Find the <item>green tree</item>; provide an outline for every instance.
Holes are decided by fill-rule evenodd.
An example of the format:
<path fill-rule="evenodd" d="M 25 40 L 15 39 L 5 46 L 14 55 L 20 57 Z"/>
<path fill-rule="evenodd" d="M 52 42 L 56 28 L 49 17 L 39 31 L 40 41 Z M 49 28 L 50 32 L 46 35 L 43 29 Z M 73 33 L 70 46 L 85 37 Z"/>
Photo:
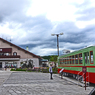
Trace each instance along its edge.
<path fill-rule="evenodd" d="M 57 55 L 53 55 L 50 57 L 50 61 L 53 61 L 55 65 L 56 68 L 57 58 L 58 56 Z"/>

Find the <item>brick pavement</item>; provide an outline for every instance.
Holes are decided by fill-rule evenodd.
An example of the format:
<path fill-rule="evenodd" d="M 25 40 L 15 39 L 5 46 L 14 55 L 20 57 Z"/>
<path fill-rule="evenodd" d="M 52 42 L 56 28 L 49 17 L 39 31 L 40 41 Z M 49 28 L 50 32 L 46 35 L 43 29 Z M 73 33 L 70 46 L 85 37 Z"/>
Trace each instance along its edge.
<path fill-rule="evenodd" d="M 77 85 L 71 82 L 64 79 L 60 79 L 58 75 L 54 74 L 53 73 L 53 78 L 55 79 L 51 80 L 49 79 L 49 75 L 50 77 L 49 73 L 42 73 L 26 72 L 15 72 L 9 73 L 11 72 L 6 72 L 6 74 L 5 73 L 4 71 L 5 76 L 6 75 L 6 76 L 4 80 L 2 81 L 3 83 L 0 87 L 0 95 L 88 95 L 93 88 L 94 87 L 87 87 L 87 88 L 86 92 L 84 88 Z M 0 76 L 0 79 L 2 75 L 3 77 L 3 72 Z M 0 80 L 2 80 L 1 78 Z"/>

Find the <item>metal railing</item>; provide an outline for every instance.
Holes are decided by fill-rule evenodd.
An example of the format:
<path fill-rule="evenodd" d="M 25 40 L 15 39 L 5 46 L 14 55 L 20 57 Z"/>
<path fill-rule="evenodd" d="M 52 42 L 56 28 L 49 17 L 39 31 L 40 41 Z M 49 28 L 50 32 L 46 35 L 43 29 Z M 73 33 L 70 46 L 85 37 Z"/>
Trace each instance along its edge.
<path fill-rule="evenodd" d="M 81 76 L 79 74 L 83 72 L 81 70 L 78 74 L 78 86 L 80 82 L 83 83 L 85 83 L 84 79 L 85 81 L 84 77 L 84 73 L 85 74 L 84 72 Z M 86 85 L 89 86 L 89 82 L 86 82 Z M 85 79 L 89 78 L 89 73 L 88 76 L 86 77 L 87 78 Z M 82 81 L 79 80 L 82 78 Z M 84 86 L 84 85 L 83 84 L 83 86 Z M 88 79 L 88 80 L 89 80 L 89 79 Z"/>

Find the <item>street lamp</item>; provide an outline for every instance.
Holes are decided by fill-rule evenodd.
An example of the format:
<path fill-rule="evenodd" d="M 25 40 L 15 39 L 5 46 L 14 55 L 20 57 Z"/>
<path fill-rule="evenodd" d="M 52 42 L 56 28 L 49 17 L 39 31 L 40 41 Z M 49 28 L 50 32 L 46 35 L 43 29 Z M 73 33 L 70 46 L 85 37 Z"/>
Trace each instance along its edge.
<path fill-rule="evenodd" d="M 59 33 L 61 34 L 50 34 L 53 36 L 57 36 L 57 45 L 58 57 L 59 55 L 59 43 L 58 39 L 59 35 L 63 35 L 63 33 Z"/>

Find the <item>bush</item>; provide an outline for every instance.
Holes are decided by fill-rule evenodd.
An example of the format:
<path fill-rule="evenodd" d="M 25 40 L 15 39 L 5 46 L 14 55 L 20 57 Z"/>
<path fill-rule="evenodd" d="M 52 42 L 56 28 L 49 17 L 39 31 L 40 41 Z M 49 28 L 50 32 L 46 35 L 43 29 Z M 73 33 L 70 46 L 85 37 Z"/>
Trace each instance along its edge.
<path fill-rule="evenodd" d="M 26 71 L 26 69 L 17 68 L 16 71 Z"/>
<path fill-rule="evenodd" d="M 17 69 L 13 68 L 9 71 L 15 71 Z"/>
<path fill-rule="evenodd" d="M 37 72 L 49 73 L 49 67 L 44 67 L 46 68 L 40 68 L 34 69 L 30 69 L 24 68 L 26 69 L 18 68 L 12 68 L 11 71 L 25 71 L 34 72 L 32 71 Z M 55 66 L 53 69 L 53 73 L 57 74 L 58 72 L 58 70 Z"/>
<path fill-rule="evenodd" d="M 26 69 L 16 68 L 12 68 L 11 71 L 26 71 Z"/>

